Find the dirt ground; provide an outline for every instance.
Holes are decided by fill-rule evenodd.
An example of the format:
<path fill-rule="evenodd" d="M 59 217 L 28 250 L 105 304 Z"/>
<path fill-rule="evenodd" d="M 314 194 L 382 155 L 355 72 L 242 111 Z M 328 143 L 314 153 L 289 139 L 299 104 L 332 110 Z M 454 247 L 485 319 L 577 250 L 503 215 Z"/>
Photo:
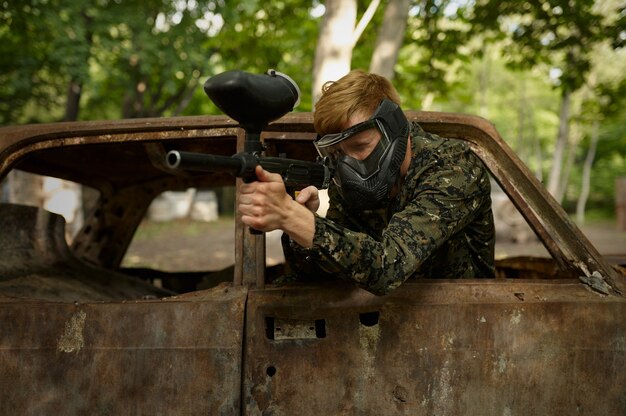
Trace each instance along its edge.
<path fill-rule="evenodd" d="M 185 220 L 177 220 L 169 223 L 147 222 L 143 223 L 124 260 L 123 265 L 131 267 L 148 267 L 168 271 L 197 271 L 220 270 L 234 264 L 234 222 L 231 217 L 212 222 L 201 222 Z M 580 227 L 583 232 L 602 255 L 626 257 L 626 232 L 619 232 L 613 222 L 598 222 Z M 516 243 L 505 236 L 499 235 L 496 245 L 496 258 L 523 255 L 549 256 L 541 243 L 533 236 L 527 241 Z M 267 233 L 267 264 L 270 266 L 284 261 L 279 232 Z"/>

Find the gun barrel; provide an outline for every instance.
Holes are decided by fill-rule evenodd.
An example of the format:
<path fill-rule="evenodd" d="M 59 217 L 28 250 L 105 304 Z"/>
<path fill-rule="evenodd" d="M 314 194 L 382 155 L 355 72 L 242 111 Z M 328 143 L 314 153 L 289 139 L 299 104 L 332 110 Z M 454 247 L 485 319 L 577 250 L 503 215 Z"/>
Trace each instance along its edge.
<path fill-rule="evenodd" d="M 260 165 L 267 171 L 280 174 L 284 181 L 286 186 L 300 188 L 310 185 L 316 186 L 319 190 L 328 188 L 331 175 L 328 167 L 320 163 L 298 160 L 276 157 L 258 157 L 254 155 L 245 153 L 239 153 L 230 157 L 200 153 L 172 150 L 166 154 L 166 163 L 169 168 L 205 172 L 226 172 L 236 177 L 240 177 L 247 183 L 257 180 L 255 173 L 255 166 Z"/>
<path fill-rule="evenodd" d="M 166 162 L 169 168 L 174 169 L 191 170 L 205 172 L 226 172 L 236 176 L 242 171 L 242 159 L 226 156 L 213 155 L 201 153 L 172 150 L 166 154 Z"/>

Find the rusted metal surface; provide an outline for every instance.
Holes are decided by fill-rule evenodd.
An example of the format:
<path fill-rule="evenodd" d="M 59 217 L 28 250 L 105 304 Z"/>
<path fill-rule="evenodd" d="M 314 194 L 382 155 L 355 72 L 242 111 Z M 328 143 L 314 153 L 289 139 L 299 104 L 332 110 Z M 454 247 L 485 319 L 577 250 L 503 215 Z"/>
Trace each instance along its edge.
<path fill-rule="evenodd" d="M 622 297 L 598 297 L 575 280 L 556 282 L 504 281 L 451 281 L 407 283 L 392 294 L 381 298 L 347 286 L 282 288 L 250 292 L 246 324 L 246 345 L 244 361 L 244 414 L 327 415 L 371 414 L 376 415 L 551 415 L 574 414 L 609 415 L 626 414 L 626 334 L 623 330 L 626 303 Z M 296 328 L 299 320 L 306 328 L 286 338 L 276 330 L 285 319 L 290 319 L 290 328 Z"/>
<path fill-rule="evenodd" d="M 68 122 L 0 127 L 0 136 L 2 140 L 0 144 L 0 173 L 4 170 L 6 166 L 25 154 L 42 148 L 112 142 L 116 143 L 139 142 L 154 140 L 207 138 L 223 136 L 233 136 L 237 125 L 236 121 L 224 116 L 190 116 L 186 117 L 131 119 L 108 121 L 96 121 Z"/>
<path fill-rule="evenodd" d="M 0 369 L 0 414 L 7 415 L 119 415 L 123 414 L 178 415 L 239 415 L 241 372 L 241 351 L 246 288 L 225 285 L 211 290 L 164 300 L 117 303 L 95 303 L 85 304 L 12 301 L 0 298 Z"/>
<path fill-rule="evenodd" d="M 234 278 L 235 284 L 241 284 L 263 288 L 265 276 L 265 265 L 266 243 L 264 233 L 252 233 L 249 227 L 244 224 L 238 215 L 235 220 L 235 231 L 236 235 L 235 256 L 236 260 L 235 267 L 235 274 Z M 240 129 L 237 136 L 237 152 L 243 152 L 245 148 L 246 135 L 243 129 Z M 239 177 L 236 181 L 237 186 L 241 186 L 243 182 Z M 238 193 L 234 204 L 238 205 Z"/>
<path fill-rule="evenodd" d="M 496 268 L 497 278 L 502 279 L 513 279 L 517 278 L 530 279 L 562 279 L 571 278 L 572 274 L 558 267 L 552 258 L 541 258 L 526 256 L 518 256 L 516 257 L 508 257 L 496 260 Z"/>
<path fill-rule="evenodd" d="M 73 240 L 72 249 L 76 255 L 95 264 L 110 268 L 119 267 L 126 251 L 131 242 L 137 227 L 143 218 L 152 200 L 160 193 L 158 189 L 143 185 L 121 189 L 101 195 L 97 208 L 92 214 L 86 218 L 85 224 Z"/>
<path fill-rule="evenodd" d="M 486 120 L 461 114 L 408 112 L 409 118 L 435 134 L 467 140 L 543 242 L 554 259 L 544 263 L 515 260 L 501 263 L 499 279 L 408 282 L 390 295 L 379 298 L 351 286 L 322 282 L 315 286 L 264 287 L 265 236 L 252 234 L 237 221 L 234 284 L 159 301 L 84 302 L 27 300 L 0 296 L 0 414 L 380 414 L 435 415 L 626 414 L 626 298 L 622 295 L 626 274 L 609 266 Z M 13 167 L 87 184 L 101 191 L 100 203 L 74 241 L 71 253 L 54 237 L 40 241 L 42 247 L 60 247 L 62 261 L 42 264 L 41 270 L 63 273 L 72 255 L 94 264 L 74 270 L 88 278 L 102 272 L 113 275 L 151 199 L 163 190 L 235 184 L 234 178 L 223 175 L 171 172 L 163 166 L 162 156 L 172 149 L 230 155 L 242 150 L 243 131 L 227 117 L 184 117 L 104 122 L 85 122 L 0 128 L 0 179 Z M 268 153 L 307 160 L 316 158 L 310 141 L 314 138 L 311 113 L 294 113 L 272 123 L 262 137 Z M 6 268 L 0 277 L 10 277 Z"/>
<path fill-rule="evenodd" d="M 172 294 L 172 292 L 158 288 L 151 284 L 79 259 L 70 251 L 65 239 L 65 221 L 60 215 L 30 206 L 0 203 L 0 293 L 26 299 L 31 299 L 72 302 L 77 301 L 106 301 L 164 297 Z"/>

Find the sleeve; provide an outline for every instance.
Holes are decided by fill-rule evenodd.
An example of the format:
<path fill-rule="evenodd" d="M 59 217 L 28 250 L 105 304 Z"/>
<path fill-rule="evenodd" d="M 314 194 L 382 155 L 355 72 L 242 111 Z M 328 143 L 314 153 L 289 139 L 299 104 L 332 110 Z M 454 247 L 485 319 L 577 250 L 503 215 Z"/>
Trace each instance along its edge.
<path fill-rule="evenodd" d="M 329 219 L 316 216 L 313 249 L 316 265 L 325 271 L 341 278 L 355 282 L 366 290 L 379 295 L 385 294 L 397 287 L 417 271 L 421 265 L 432 253 L 471 221 L 481 204 L 488 186 L 488 176 L 479 160 L 465 146 L 458 151 L 449 153 L 446 157 L 435 158 L 420 171 L 415 173 L 419 178 L 412 193 L 412 197 L 403 209 L 392 216 L 379 241 L 365 233 L 355 232 Z"/>
<path fill-rule="evenodd" d="M 330 273 L 324 270 L 319 263 L 319 250 L 314 248 L 308 249 L 301 246 L 291 240 L 287 234 L 283 234 L 281 241 L 285 258 L 286 275 L 282 281 L 303 280 L 318 280 L 330 277 Z M 338 202 L 340 198 L 334 184 L 330 184 L 329 195 L 331 203 L 329 208 L 326 214 L 326 218 L 339 225 L 347 226 L 347 222 L 348 218 L 340 202 Z M 318 229 L 321 218 L 315 213 L 315 229 Z"/>

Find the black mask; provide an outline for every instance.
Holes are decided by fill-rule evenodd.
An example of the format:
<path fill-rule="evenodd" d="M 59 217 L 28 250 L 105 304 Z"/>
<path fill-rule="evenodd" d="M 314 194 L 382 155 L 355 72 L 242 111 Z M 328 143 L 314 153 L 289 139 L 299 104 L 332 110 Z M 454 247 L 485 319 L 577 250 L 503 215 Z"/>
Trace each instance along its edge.
<path fill-rule="evenodd" d="M 400 168 L 405 157 L 409 133 L 409 122 L 400 107 L 392 101 L 384 99 L 378 108 L 370 119 L 355 125 L 337 134 L 329 134 L 318 138 L 314 142 L 319 154 L 330 162 L 330 166 L 334 171 L 333 180 L 337 186 L 340 193 L 349 209 L 368 210 L 382 208 L 389 203 L 390 193 L 400 174 Z M 344 154 L 338 144 L 360 132 L 369 129 L 378 129 L 381 139 L 371 153 L 364 160 L 359 160 Z"/>

